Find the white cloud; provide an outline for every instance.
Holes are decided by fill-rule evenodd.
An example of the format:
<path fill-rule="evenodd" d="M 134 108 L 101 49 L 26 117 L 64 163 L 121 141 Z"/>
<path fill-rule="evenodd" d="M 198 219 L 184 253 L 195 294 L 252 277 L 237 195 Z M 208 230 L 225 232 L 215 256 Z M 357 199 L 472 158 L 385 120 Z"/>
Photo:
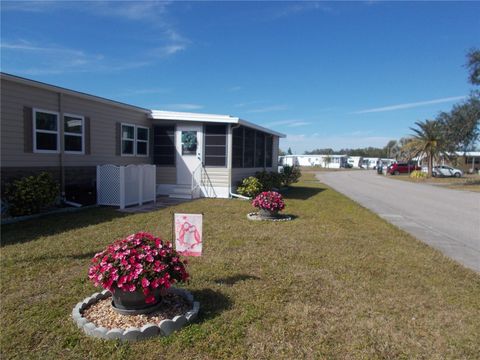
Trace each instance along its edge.
<path fill-rule="evenodd" d="M 37 12 L 41 13 L 64 12 L 71 12 L 98 17 L 113 17 L 120 21 L 129 21 L 138 22 L 140 26 L 147 27 L 150 31 L 152 39 L 135 39 L 136 46 L 135 57 L 107 58 L 102 55 L 92 54 L 84 50 L 72 49 L 67 45 L 45 45 L 45 40 L 37 41 L 27 41 L 2 37 L 2 70 L 22 74 L 60 74 L 68 72 L 103 72 L 120 71 L 152 65 L 160 59 L 172 56 L 186 50 L 191 45 L 191 41 L 179 33 L 168 18 L 168 1 L 120 1 L 116 2 L 106 1 L 79 2 L 73 1 L 43 1 L 30 1 L 8 2 L 2 3 L 2 12 Z M 35 57 L 24 56 L 26 51 L 37 54 Z M 35 58 L 34 63 L 29 59 Z"/>
<path fill-rule="evenodd" d="M 49 44 L 41 45 L 24 40 L 20 40 L 16 42 L 2 42 L 0 45 L 2 60 L 2 69 L 9 72 L 30 75 L 57 74 L 73 72 L 104 72 L 121 71 L 150 65 L 148 61 L 117 61 L 109 59 L 102 54 L 89 53 L 83 50 L 76 49 L 59 46 L 55 44 Z M 35 59 L 34 65 L 28 60 Z"/>
<path fill-rule="evenodd" d="M 186 45 L 182 44 L 171 44 L 163 46 L 151 50 L 151 54 L 155 57 L 164 58 L 162 57 L 167 57 L 173 55 L 178 52 L 183 51 L 186 49 Z"/>
<path fill-rule="evenodd" d="M 356 111 L 351 114 L 358 114 L 371 113 L 391 111 L 398 110 L 407 109 L 424 106 L 435 104 L 451 102 L 458 101 L 466 98 L 466 96 L 457 96 L 453 97 L 449 97 L 424 101 L 408 103 L 399 104 L 382 107 L 368 109 Z"/>
<path fill-rule="evenodd" d="M 98 15 L 121 18 L 134 21 L 143 21 L 148 20 L 154 22 L 162 22 L 162 16 L 166 14 L 169 2 L 165 1 L 151 1 L 122 1 L 121 4 L 119 2 L 101 1 L 97 1 L 89 2 L 86 10 Z"/>
<path fill-rule="evenodd" d="M 310 122 L 306 122 L 301 120 L 284 120 L 282 121 L 278 121 L 272 122 L 265 124 L 265 126 L 270 127 L 283 125 L 286 127 L 291 128 L 304 126 L 312 124 Z"/>
<path fill-rule="evenodd" d="M 248 112 L 246 113 L 263 113 L 279 111 L 286 110 L 289 108 L 287 105 L 271 105 L 273 106 L 268 106 L 254 109 L 246 111 Z"/>
<path fill-rule="evenodd" d="M 312 1 L 303 1 L 299 2 L 287 3 L 288 5 L 281 7 L 275 7 L 275 11 L 271 15 L 272 19 L 278 19 L 298 14 L 305 12 L 317 11 L 321 11 L 329 13 L 333 12 L 334 9 L 322 2 Z"/>

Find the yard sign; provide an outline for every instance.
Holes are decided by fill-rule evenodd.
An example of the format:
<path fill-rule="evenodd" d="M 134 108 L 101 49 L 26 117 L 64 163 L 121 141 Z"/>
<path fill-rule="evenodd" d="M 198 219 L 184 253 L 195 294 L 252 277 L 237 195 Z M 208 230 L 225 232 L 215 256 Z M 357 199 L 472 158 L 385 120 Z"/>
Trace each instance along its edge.
<path fill-rule="evenodd" d="M 201 256 L 202 250 L 202 230 L 203 214 L 174 214 L 175 238 L 176 251 L 185 256 Z"/>

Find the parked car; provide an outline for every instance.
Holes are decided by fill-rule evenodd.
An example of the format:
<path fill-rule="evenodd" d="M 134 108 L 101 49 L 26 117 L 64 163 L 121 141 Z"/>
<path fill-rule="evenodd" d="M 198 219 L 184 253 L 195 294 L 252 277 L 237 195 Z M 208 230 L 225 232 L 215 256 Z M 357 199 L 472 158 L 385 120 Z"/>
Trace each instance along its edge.
<path fill-rule="evenodd" d="M 421 170 L 421 167 L 414 163 L 395 163 L 391 165 L 390 165 L 387 170 L 388 174 L 393 175 L 398 175 L 404 173 L 410 173 L 415 170 Z"/>
<path fill-rule="evenodd" d="M 440 166 L 435 166 L 432 170 L 432 176 L 437 177 L 462 177 L 463 175 L 463 171 L 459 169 L 453 168 L 449 166 L 442 165 Z"/>

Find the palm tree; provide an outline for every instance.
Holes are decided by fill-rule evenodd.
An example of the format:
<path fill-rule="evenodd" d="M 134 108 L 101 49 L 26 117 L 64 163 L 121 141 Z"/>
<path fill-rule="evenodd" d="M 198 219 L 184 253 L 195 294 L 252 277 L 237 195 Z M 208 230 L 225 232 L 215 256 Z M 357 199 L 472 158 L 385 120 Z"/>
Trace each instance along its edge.
<path fill-rule="evenodd" d="M 448 158 L 446 141 L 444 140 L 442 128 L 440 122 L 432 120 L 427 120 L 423 122 L 416 122 L 415 125 L 419 128 L 410 128 L 414 133 L 412 140 L 406 145 L 412 152 L 413 157 L 426 155 L 428 162 L 428 177 L 432 176 L 433 163 L 434 159 L 438 159 L 440 156 L 444 156 Z"/>

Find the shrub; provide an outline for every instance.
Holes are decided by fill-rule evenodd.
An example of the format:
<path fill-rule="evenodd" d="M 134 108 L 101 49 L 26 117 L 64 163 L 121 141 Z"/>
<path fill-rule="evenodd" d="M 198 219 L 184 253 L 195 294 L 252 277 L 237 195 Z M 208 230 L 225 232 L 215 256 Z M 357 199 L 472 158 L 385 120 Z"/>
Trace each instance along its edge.
<path fill-rule="evenodd" d="M 263 192 L 256 197 L 252 202 L 252 205 L 257 208 L 274 212 L 280 211 L 285 208 L 285 204 L 281 195 L 278 192 L 271 191 L 267 192 Z"/>
<path fill-rule="evenodd" d="M 111 292 L 118 288 L 126 292 L 142 291 L 146 297 L 145 302 L 149 303 L 156 302 L 153 293 L 156 289 L 167 289 L 176 282 L 185 282 L 189 277 L 185 267 L 186 261 L 182 261 L 177 253 L 169 242 L 164 243 L 160 238 L 156 238 L 149 233 L 139 232 L 117 241 L 110 245 L 103 251 L 96 254 L 92 260 L 92 264 L 88 273 L 89 279 L 97 286 L 101 286 Z"/>
<path fill-rule="evenodd" d="M 10 184 L 6 185 L 5 198 L 8 202 L 9 212 L 12 216 L 17 216 L 33 214 L 40 212 L 43 209 L 53 206 L 59 194 L 59 185 L 55 182 L 50 174 L 45 172 L 43 172 L 38 175 L 25 177 Z"/>
<path fill-rule="evenodd" d="M 238 184 L 237 188 L 237 192 L 241 195 L 246 196 L 252 198 L 259 194 L 262 190 L 262 185 L 258 179 L 255 177 L 251 176 L 244 179 Z"/>
<path fill-rule="evenodd" d="M 284 165 L 282 170 L 283 182 L 284 185 L 289 186 L 290 184 L 298 182 L 301 176 L 301 172 L 299 167 L 295 166 Z"/>
<path fill-rule="evenodd" d="M 282 187 L 283 179 L 283 175 L 275 172 L 271 172 L 263 171 L 261 172 L 256 172 L 255 177 L 259 180 L 262 185 L 262 191 L 270 191 L 273 189 L 278 189 Z"/>
<path fill-rule="evenodd" d="M 410 173 L 410 178 L 417 179 L 423 179 L 427 178 L 427 173 L 417 170 L 415 170 Z"/>

